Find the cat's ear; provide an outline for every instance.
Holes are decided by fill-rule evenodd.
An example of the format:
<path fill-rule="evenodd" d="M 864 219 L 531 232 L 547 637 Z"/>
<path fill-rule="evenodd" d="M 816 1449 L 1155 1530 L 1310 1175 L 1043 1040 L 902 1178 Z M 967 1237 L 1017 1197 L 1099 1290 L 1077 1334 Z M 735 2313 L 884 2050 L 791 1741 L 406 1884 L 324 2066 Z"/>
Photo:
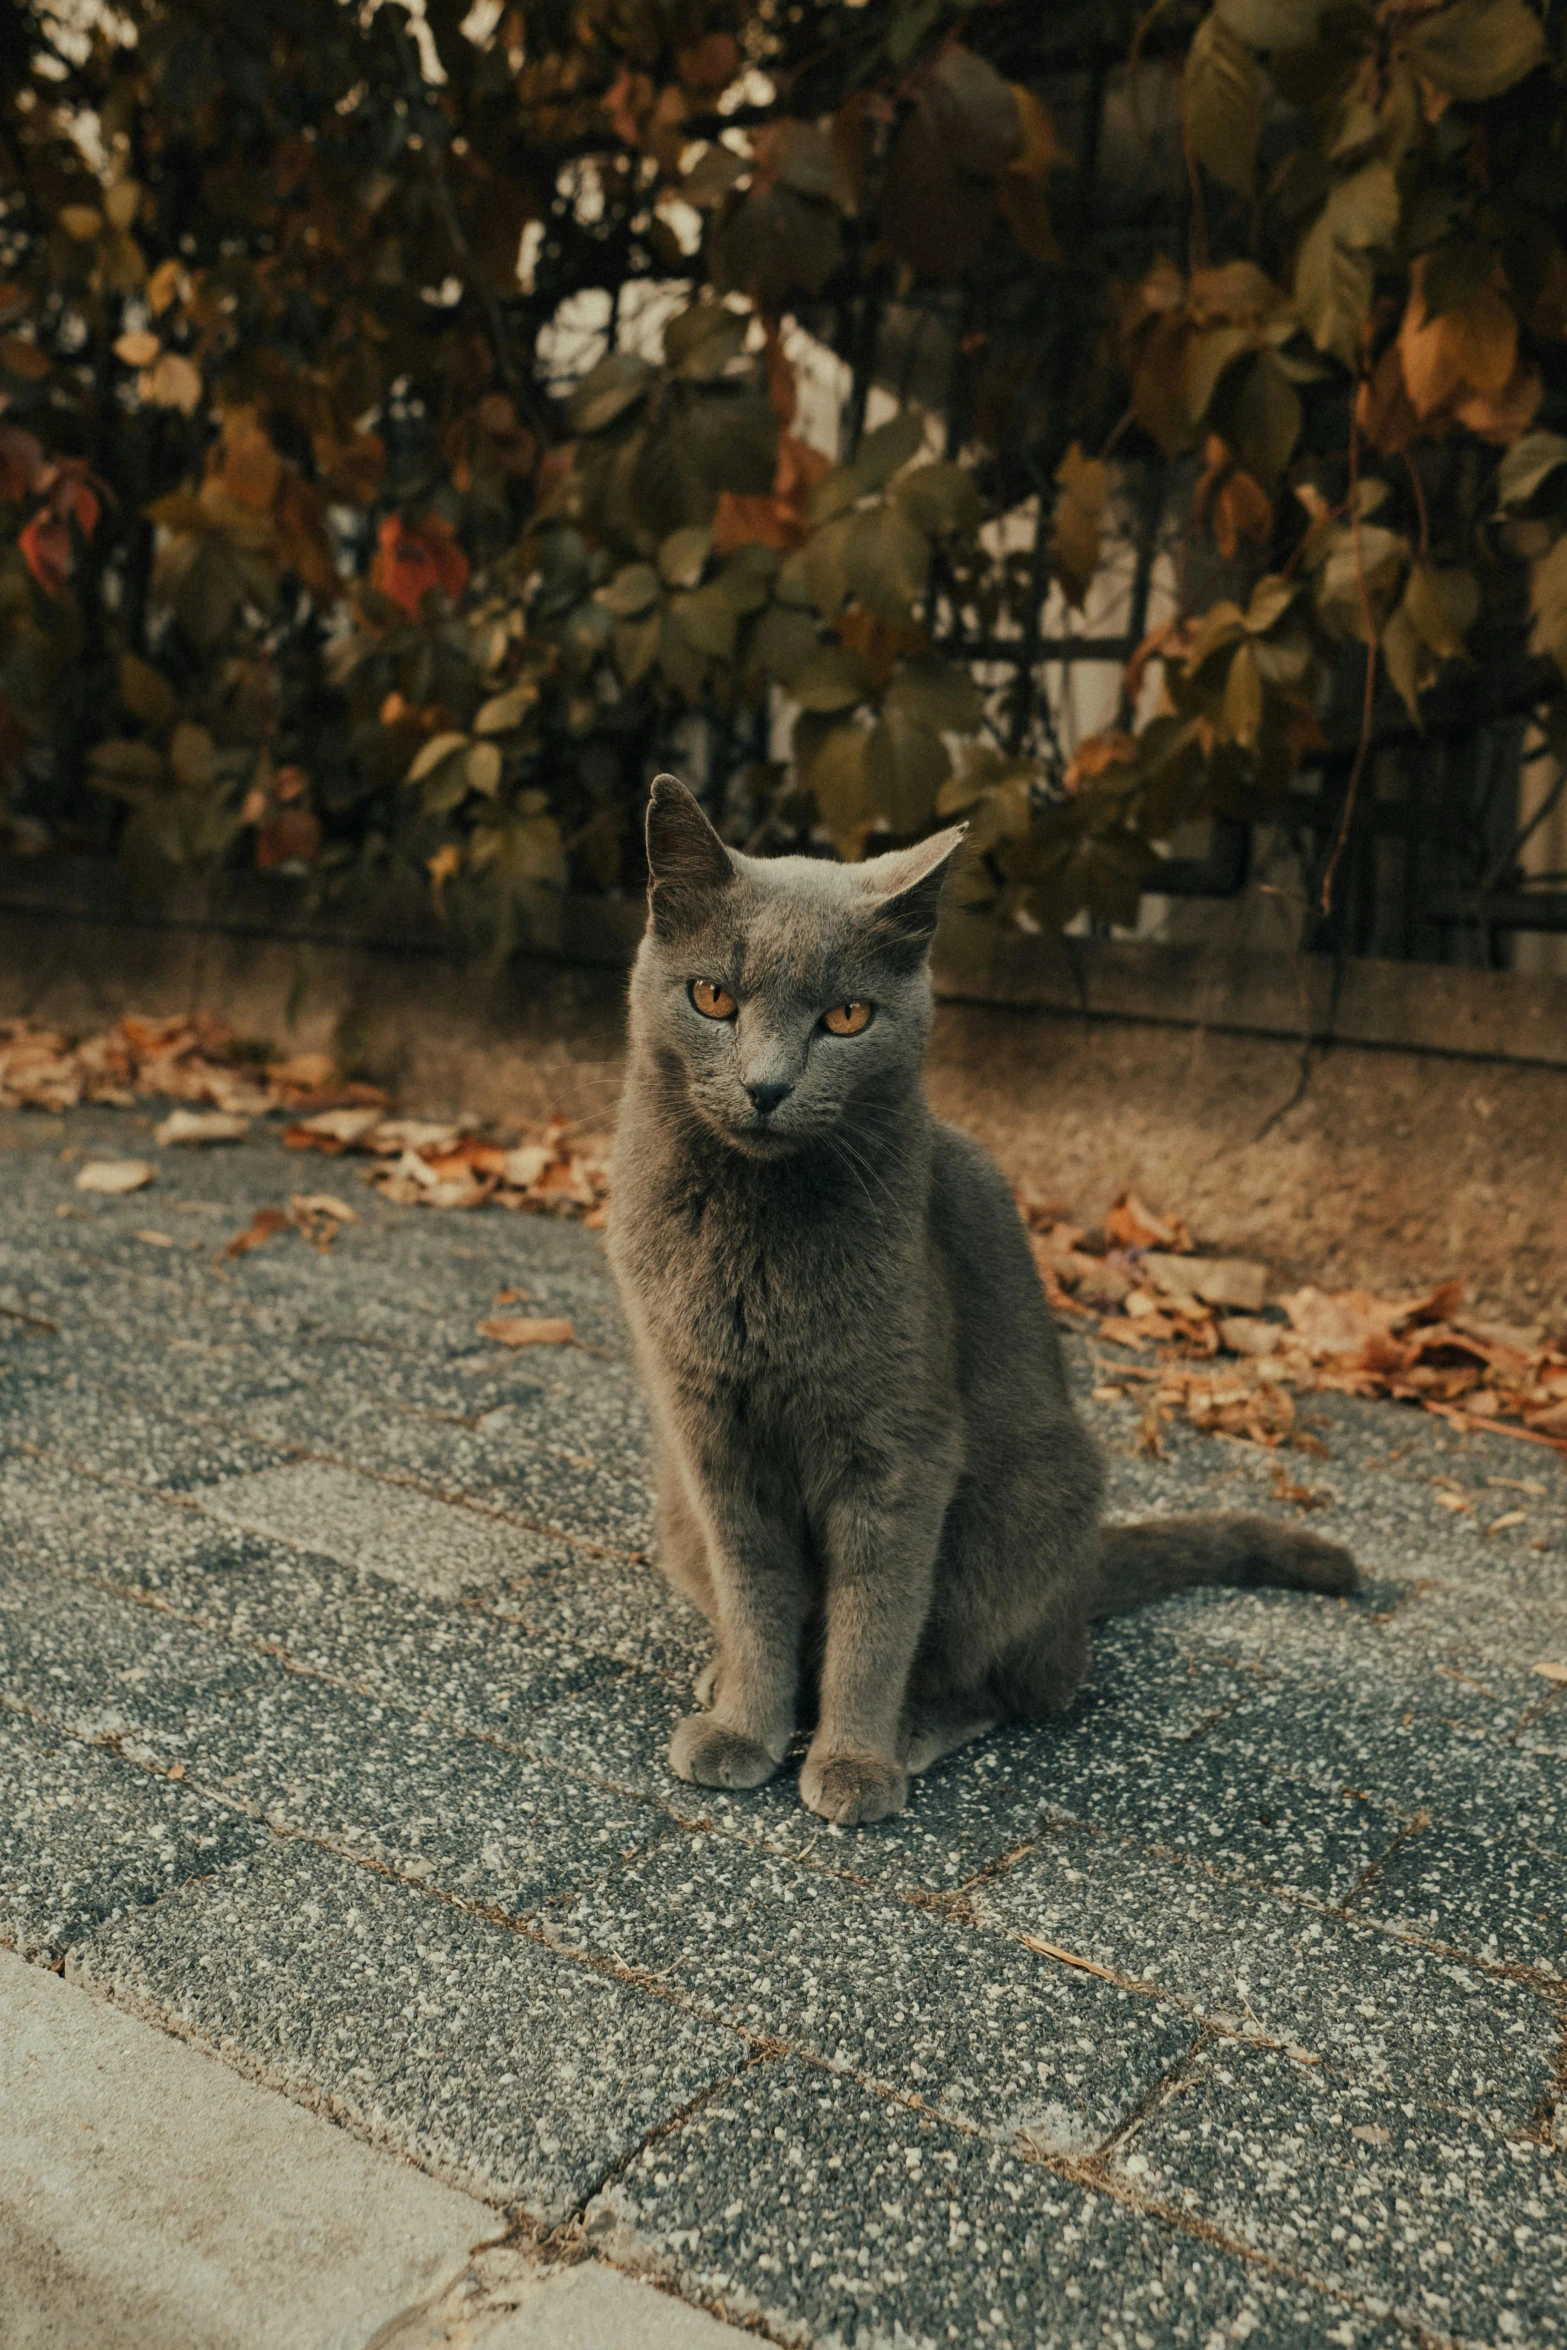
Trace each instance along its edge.
<path fill-rule="evenodd" d="M 872 935 L 876 946 L 898 961 L 913 965 L 927 952 L 935 932 L 942 886 L 968 827 L 959 823 L 909 848 L 870 860 L 860 869 L 864 884 L 872 893 Z"/>
<path fill-rule="evenodd" d="M 664 773 L 653 780 L 646 822 L 650 917 L 656 935 L 668 939 L 697 924 L 711 911 L 715 895 L 735 882 L 736 870 L 728 851 L 690 791 L 673 776 Z"/>

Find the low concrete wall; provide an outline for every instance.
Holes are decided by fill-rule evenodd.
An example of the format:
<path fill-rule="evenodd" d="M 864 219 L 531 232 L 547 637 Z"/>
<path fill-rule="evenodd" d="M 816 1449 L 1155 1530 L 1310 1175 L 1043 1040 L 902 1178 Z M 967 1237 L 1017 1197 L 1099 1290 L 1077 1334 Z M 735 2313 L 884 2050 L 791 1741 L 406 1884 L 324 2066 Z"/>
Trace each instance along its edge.
<path fill-rule="evenodd" d="M 1264 1035 L 1470 1055 L 1567 1067 L 1567 980 L 1469 968 L 1244 951 L 1234 952 L 1206 945 L 1022 935 L 998 930 L 979 916 L 954 911 L 944 918 L 937 943 L 937 990 L 946 998 Z"/>
<path fill-rule="evenodd" d="M 453 963 L 446 935 L 422 893 L 368 912 L 307 910 L 301 890 L 242 875 L 150 905 L 137 902 L 114 867 L 88 859 L 42 863 L 0 862 L 0 990 L 11 1013 L 50 1000 L 54 1019 L 86 1018 L 185 987 L 184 1009 L 201 1004 L 240 1026 L 280 1027 L 324 1043 L 323 1016 L 342 1026 L 350 1048 L 364 1059 L 389 999 L 419 996 L 436 1006 L 488 1007 L 503 1025 L 519 1003 L 561 996 L 549 968 L 610 975 L 628 966 L 644 923 L 639 900 L 565 899 L 556 949 L 497 974 Z M 955 909 L 944 916 L 935 954 L 936 988 L 943 999 L 1244 1034 L 1370 1045 L 1567 1068 L 1567 979 L 1463 968 L 1235 951 L 1204 945 L 1020 935 Z M 81 1012 L 58 1008 L 62 979 Z"/>

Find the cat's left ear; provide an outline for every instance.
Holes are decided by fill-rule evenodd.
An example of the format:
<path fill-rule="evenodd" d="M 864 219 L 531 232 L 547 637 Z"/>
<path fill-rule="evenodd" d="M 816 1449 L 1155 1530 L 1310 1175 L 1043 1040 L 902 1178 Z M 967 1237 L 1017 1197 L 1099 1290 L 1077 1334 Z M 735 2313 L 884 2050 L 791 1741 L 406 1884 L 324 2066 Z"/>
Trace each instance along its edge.
<path fill-rule="evenodd" d="M 873 893 L 873 936 L 877 946 L 912 966 L 927 953 L 936 928 L 942 886 L 968 827 L 959 823 L 909 848 L 870 860 L 860 870 L 865 884 Z"/>
<path fill-rule="evenodd" d="M 646 824 L 650 916 L 655 934 L 666 939 L 698 924 L 711 910 L 714 896 L 738 878 L 730 854 L 690 791 L 673 776 L 664 773 L 653 780 Z"/>

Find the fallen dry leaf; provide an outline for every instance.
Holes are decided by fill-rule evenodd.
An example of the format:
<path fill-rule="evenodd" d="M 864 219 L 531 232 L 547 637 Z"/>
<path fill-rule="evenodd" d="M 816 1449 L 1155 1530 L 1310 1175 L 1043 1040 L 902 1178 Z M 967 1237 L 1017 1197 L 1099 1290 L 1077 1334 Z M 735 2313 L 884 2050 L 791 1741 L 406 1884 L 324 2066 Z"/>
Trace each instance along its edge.
<path fill-rule="evenodd" d="M 283 1139 L 286 1147 L 297 1149 L 318 1149 L 333 1156 L 357 1145 L 381 1123 L 380 1113 L 375 1107 L 350 1106 L 320 1112 L 285 1128 Z"/>
<path fill-rule="evenodd" d="M 1443 1491 L 1435 1494 L 1434 1498 L 1437 1505 L 1455 1514 L 1472 1514 L 1472 1506 L 1469 1501 L 1454 1493 Z"/>
<path fill-rule="evenodd" d="M 148 1185 L 154 1180 L 154 1168 L 146 1162 L 139 1160 L 90 1161 L 80 1169 L 75 1178 L 75 1188 L 88 1192 L 112 1196 L 126 1195 Z"/>
<path fill-rule="evenodd" d="M 1104 1237 L 1112 1246 L 1149 1248 L 1175 1252 L 1189 1251 L 1193 1244 L 1189 1230 L 1180 1218 L 1160 1216 L 1145 1205 L 1133 1192 L 1122 1193 L 1106 1214 L 1103 1223 Z"/>
<path fill-rule="evenodd" d="M 267 1075 L 275 1084 L 308 1092 L 320 1091 L 333 1083 L 338 1073 L 330 1056 L 322 1053 L 303 1053 L 267 1065 Z"/>
<path fill-rule="evenodd" d="M 1276 1324 L 1247 1316 L 1220 1318 L 1217 1327 L 1221 1343 L 1231 1352 L 1248 1357 L 1263 1358 L 1276 1354 L 1282 1342 L 1282 1333 Z"/>
<path fill-rule="evenodd" d="M 294 1194 L 290 1205 L 296 1215 L 322 1215 L 341 1223 L 356 1223 L 359 1219 L 357 1211 L 335 1195 L 323 1193 Z"/>
<path fill-rule="evenodd" d="M 1542 1661 L 1533 1665 L 1532 1672 L 1558 1685 L 1567 1685 L 1567 1662 L 1551 1661 Z"/>
<path fill-rule="evenodd" d="M 1384 2126 L 1372 2124 L 1361 2124 L 1352 2127 L 1350 2134 L 1354 2139 L 1373 2147 L 1381 2147 L 1390 2143 L 1390 2133 Z"/>
<path fill-rule="evenodd" d="M 171 1249 L 176 1245 L 173 1237 L 160 1231 L 149 1229 L 137 1231 L 134 1236 L 138 1242 L 163 1249 Z"/>
<path fill-rule="evenodd" d="M 1275 1466 L 1272 1488 L 1274 1498 L 1308 1511 L 1331 1506 L 1334 1498 L 1331 1494 L 1311 1488 L 1290 1478 L 1281 1462 Z"/>
<path fill-rule="evenodd" d="M 454 1148 L 462 1136 L 462 1128 L 457 1124 L 407 1118 L 382 1118 L 372 1123 L 370 1148 L 383 1155 L 393 1155 L 410 1151 L 436 1153 Z"/>
<path fill-rule="evenodd" d="M 483 1321 L 477 1326 L 480 1335 L 511 1348 L 540 1344 L 552 1345 L 570 1343 L 575 1338 L 574 1325 L 569 1319 L 557 1318 L 498 1317 Z"/>
<path fill-rule="evenodd" d="M 1526 1512 L 1521 1509 L 1514 1509 L 1503 1513 L 1485 1527 L 1486 1535 L 1492 1535 L 1516 1525 L 1526 1522 Z"/>
<path fill-rule="evenodd" d="M 250 1117 L 220 1110 L 198 1111 L 176 1107 L 153 1131 L 153 1140 L 161 1147 L 239 1142 L 246 1138 L 250 1129 Z"/>
<path fill-rule="evenodd" d="M 262 1246 L 289 1226 L 290 1219 L 282 1208 L 270 1207 L 257 1211 L 250 1224 L 230 1240 L 219 1253 L 225 1258 L 236 1258 Z"/>

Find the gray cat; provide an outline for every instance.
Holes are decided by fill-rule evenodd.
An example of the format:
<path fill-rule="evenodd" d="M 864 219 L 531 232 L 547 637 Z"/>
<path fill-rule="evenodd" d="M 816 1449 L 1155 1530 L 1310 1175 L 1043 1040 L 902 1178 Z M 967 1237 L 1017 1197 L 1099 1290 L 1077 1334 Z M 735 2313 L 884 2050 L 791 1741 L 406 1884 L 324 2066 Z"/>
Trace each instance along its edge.
<path fill-rule="evenodd" d="M 759 861 L 728 850 L 683 785 L 659 776 L 647 816 L 651 919 L 630 982 L 630 1065 L 613 1160 L 610 1250 L 651 1404 L 658 1454 L 660 1567 L 713 1623 L 715 1650 L 668 1755 L 678 1776 L 707 1786 L 753 1787 L 775 1774 L 800 1726 L 814 1724 L 799 1783 L 807 1807 L 838 1823 L 873 1821 L 903 1808 L 909 1777 L 999 1722 L 1064 1708 L 1086 1675 L 1090 1621 L 1197 1584 L 1280 1585 L 1343 1595 L 1356 1585 L 1345 1550 L 1265 1517 L 1196 1517 L 1105 1529 L 1101 1522 L 1103 1474 L 1095 1442 L 1073 1412 L 1060 1349 L 1024 1232 L 1001 1174 L 981 1148 L 929 1112 L 921 1075 L 933 1001 L 927 961 L 942 881 L 962 829 L 855 866 L 798 858 Z"/>

